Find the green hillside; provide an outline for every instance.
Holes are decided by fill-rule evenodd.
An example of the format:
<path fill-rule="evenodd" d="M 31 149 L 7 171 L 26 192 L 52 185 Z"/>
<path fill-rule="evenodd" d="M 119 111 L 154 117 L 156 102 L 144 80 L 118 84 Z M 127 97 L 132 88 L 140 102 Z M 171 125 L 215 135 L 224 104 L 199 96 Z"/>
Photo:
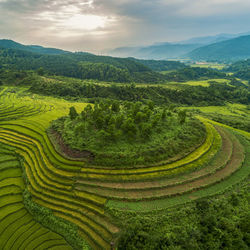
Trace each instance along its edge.
<path fill-rule="evenodd" d="M 42 68 L 42 71 L 51 74 L 61 75 L 83 79 L 91 79 L 121 82 L 130 82 L 134 81 L 139 82 L 161 82 L 164 78 L 162 75 L 153 71 L 149 68 L 139 63 L 129 59 L 124 59 L 92 55 L 87 53 L 69 53 L 58 55 L 49 55 L 30 52 L 18 49 L 8 49 L 0 48 L 0 67 L 23 70 L 37 70 Z M 148 77 L 144 77 L 146 73 Z"/>
<path fill-rule="evenodd" d="M 56 55 L 62 54 L 69 53 L 68 51 L 60 50 L 61 49 L 50 48 L 46 48 L 41 46 L 35 45 L 23 45 L 14 41 L 5 39 L 1 39 L 3 40 L 0 40 L 0 48 L 4 48 L 8 49 L 8 48 L 12 49 L 16 49 L 26 51 L 43 54 Z"/>

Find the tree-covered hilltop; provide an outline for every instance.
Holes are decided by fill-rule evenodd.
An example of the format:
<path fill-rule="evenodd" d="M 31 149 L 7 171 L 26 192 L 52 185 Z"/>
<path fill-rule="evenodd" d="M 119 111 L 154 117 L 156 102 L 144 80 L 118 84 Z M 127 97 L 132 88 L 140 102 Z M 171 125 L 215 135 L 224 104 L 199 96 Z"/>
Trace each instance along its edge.
<path fill-rule="evenodd" d="M 187 116 L 185 111 L 181 111 L 177 112 L 173 110 L 173 106 L 162 108 L 157 107 L 151 102 L 144 104 L 140 102 L 135 103 L 106 100 L 106 101 L 87 106 L 79 115 L 76 111 L 74 107 L 70 107 L 69 116 L 60 118 L 52 123 L 50 131 L 52 135 L 56 132 L 60 134 L 63 140 L 64 144 L 68 145 L 70 149 L 81 151 L 89 151 L 94 157 L 93 163 L 100 165 L 131 165 L 149 163 L 157 161 L 169 159 L 177 154 L 185 154 L 192 148 L 202 142 L 205 134 L 204 129 L 200 122 Z"/>

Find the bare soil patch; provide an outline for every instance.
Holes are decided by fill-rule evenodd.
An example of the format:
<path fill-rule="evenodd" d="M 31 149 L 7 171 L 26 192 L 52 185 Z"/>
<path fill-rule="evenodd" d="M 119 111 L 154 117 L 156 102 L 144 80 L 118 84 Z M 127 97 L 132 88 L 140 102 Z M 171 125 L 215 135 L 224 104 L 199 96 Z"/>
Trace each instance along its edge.
<path fill-rule="evenodd" d="M 92 152 L 88 151 L 81 151 L 72 149 L 67 145 L 64 142 L 62 137 L 57 131 L 50 129 L 49 133 L 48 133 L 51 140 L 54 145 L 59 151 L 60 152 L 68 158 L 78 159 L 82 159 L 89 162 L 93 161 L 94 157 L 94 155 Z"/>

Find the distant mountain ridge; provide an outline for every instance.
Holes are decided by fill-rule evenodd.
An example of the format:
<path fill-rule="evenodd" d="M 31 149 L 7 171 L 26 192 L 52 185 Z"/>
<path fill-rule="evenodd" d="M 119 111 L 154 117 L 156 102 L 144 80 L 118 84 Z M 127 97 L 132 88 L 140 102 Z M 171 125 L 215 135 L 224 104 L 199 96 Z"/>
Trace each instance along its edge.
<path fill-rule="evenodd" d="M 122 47 L 118 48 L 108 51 L 108 55 L 114 56 L 125 57 L 135 57 L 139 59 L 161 60 L 176 59 L 181 59 L 186 58 L 188 54 L 197 49 L 208 45 L 216 43 L 233 39 L 242 36 L 250 35 L 250 31 L 245 33 L 233 34 L 229 34 L 223 33 L 212 36 L 196 37 L 190 39 L 177 42 L 166 42 L 156 43 L 152 45 L 148 46 L 126 47 Z"/>
<path fill-rule="evenodd" d="M 109 56 L 127 57 L 131 57 L 131 56 L 139 59 L 158 60 L 162 60 L 175 59 L 179 58 L 197 48 L 203 46 L 199 44 L 181 44 L 163 43 L 165 44 L 158 45 L 154 45 L 146 47 L 125 47 L 117 48 L 108 52 Z"/>
<path fill-rule="evenodd" d="M 188 57 L 194 60 L 215 61 L 233 61 L 250 58 L 250 35 L 246 35 L 248 36 L 242 36 L 224 41 L 212 44 L 198 48 L 187 54 L 186 57 Z"/>
<path fill-rule="evenodd" d="M 223 34 L 214 35 L 216 36 L 211 36 L 197 37 L 182 41 L 181 41 L 178 43 L 185 44 L 195 44 L 208 45 L 210 44 L 219 42 L 235 38 L 240 36 L 241 35 L 233 34 L 227 34 L 221 33 Z"/>

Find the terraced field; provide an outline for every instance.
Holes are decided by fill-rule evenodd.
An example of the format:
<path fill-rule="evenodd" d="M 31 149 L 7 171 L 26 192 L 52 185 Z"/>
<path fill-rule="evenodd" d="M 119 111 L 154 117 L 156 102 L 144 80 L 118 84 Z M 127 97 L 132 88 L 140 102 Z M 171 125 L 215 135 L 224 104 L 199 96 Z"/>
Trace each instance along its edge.
<path fill-rule="evenodd" d="M 43 249 L 47 248 L 52 249 L 72 249 L 64 239 L 59 235 L 45 228 L 35 221 L 32 216 L 26 209 L 24 206 L 22 193 L 25 187 L 22 176 L 22 171 L 19 160 L 16 155 L 13 148 L 2 144 L 0 146 L 0 220 L 0 249 Z"/>
<path fill-rule="evenodd" d="M 57 216 L 77 225 L 79 233 L 93 249 L 111 249 L 112 242 L 115 242 L 120 233 L 119 221 L 115 224 L 108 213 L 108 208 L 145 212 L 157 209 L 163 209 L 188 202 L 203 197 L 216 194 L 225 190 L 248 176 L 250 172 L 250 137 L 249 133 L 238 131 L 218 123 L 198 117 L 206 125 L 207 137 L 203 144 L 183 158 L 157 164 L 152 166 L 124 168 L 110 168 L 99 166 L 89 166 L 84 162 L 66 158 L 59 154 L 45 132 L 50 121 L 68 113 L 68 108 L 73 105 L 80 111 L 86 104 L 70 103 L 60 100 L 37 97 L 23 97 L 17 99 L 18 93 L 14 93 L 12 88 L 4 88 L 0 94 L 0 141 L 2 151 L 0 155 L 1 167 L 0 183 L 2 200 L 0 210 L 2 209 L 0 225 L 0 242 L 11 249 L 20 249 L 18 244 L 29 245 L 31 249 L 59 248 L 60 243 L 66 249 L 71 249 L 62 238 L 55 233 L 48 231 L 48 236 L 41 228 L 41 236 L 35 237 L 32 228 L 38 229 L 39 224 L 31 219 L 25 209 L 22 202 L 22 191 L 25 187 L 22 178 L 22 171 L 16 156 L 23 158 L 23 169 L 28 180 L 26 188 L 32 196 L 32 200 L 40 205 L 50 209 Z M 12 228 L 8 218 L 15 224 Z M 10 224 L 10 230 L 3 229 Z M 11 187 L 5 188 L 6 185 Z"/>

